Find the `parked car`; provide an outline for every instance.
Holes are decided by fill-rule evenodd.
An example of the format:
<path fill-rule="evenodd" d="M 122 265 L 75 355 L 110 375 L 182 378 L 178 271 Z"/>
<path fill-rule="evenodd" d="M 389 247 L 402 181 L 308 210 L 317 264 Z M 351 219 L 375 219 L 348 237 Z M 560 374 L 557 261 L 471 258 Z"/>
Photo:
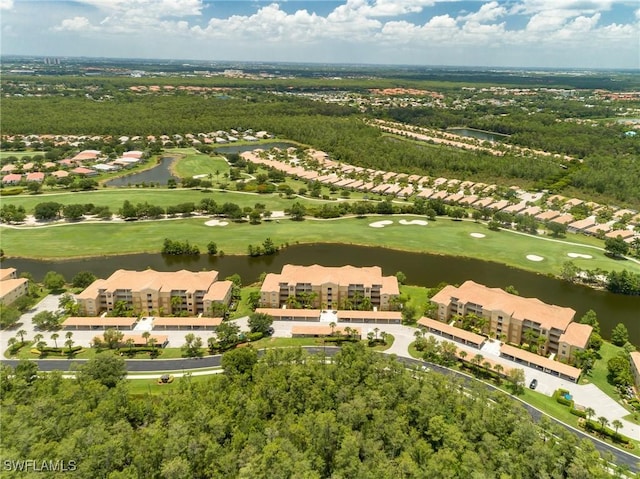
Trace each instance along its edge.
<path fill-rule="evenodd" d="M 537 379 L 533 379 L 530 383 L 529 388 L 533 390 L 537 388 L 538 383 Z"/>

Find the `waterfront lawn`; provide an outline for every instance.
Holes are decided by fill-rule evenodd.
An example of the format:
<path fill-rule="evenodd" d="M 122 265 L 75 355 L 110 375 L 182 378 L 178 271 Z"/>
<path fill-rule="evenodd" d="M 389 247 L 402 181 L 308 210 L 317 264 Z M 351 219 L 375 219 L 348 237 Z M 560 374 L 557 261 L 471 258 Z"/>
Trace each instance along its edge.
<path fill-rule="evenodd" d="M 207 154 L 200 153 L 191 148 L 183 148 L 179 149 L 169 149 L 165 153 L 170 156 L 178 156 L 179 158 L 172 166 L 172 171 L 174 175 L 180 178 L 189 178 L 198 175 L 207 175 L 212 174 L 211 178 L 206 177 L 202 179 L 208 179 L 215 183 L 219 181 L 228 181 L 224 175 L 229 173 L 230 168 L 229 165 L 223 157 L 219 156 L 212 157 Z"/>
<path fill-rule="evenodd" d="M 206 254 L 206 244 L 213 240 L 225 254 L 247 254 L 248 245 L 259 245 L 268 237 L 277 245 L 327 242 L 385 247 L 393 249 L 486 259 L 522 269 L 545 274 L 559 274 L 570 252 L 589 254 L 594 258 L 573 260 L 580 268 L 612 270 L 626 269 L 640 274 L 640 264 L 630 261 L 616 261 L 605 256 L 604 252 L 591 247 L 565 243 L 506 231 L 495 232 L 480 224 L 442 219 L 429 222 L 428 226 L 400 225 L 398 219 L 409 220 L 413 217 L 373 216 L 366 218 L 340 218 L 332 220 L 307 220 L 299 222 L 286 219 L 254 225 L 246 223 L 232 223 L 224 227 L 205 226 L 206 218 L 177 219 L 165 221 L 142 221 L 138 222 L 67 224 L 57 227 L 14 229 L 3 229 L 3 249 L 7 256 L 47 258 L 63 258 L 125 254 L 130 253 L 159 253 L 164 238 L 182 241 L 188 240 Z M 381 220 L 392 220 L 394 224 L 381 228 L 371 228 L 369 223 Z M 534 262 L 526 258 L 530 253 L 544 257 L 544 261 Z M 485 238 L 474 238 L 469 235 L 475 232 L 486 234 Z M 573 241 L 577 242 L 581 239 L 576 236 Z"/>
<path fill-rule="evenodd" d="M 253 292 L 258 292 L 261 286 L 257 285 L 255 286 L 249 286 L 241 288 L 241 297 L 238 303 L 237 307 L 235 311 L 231 312 L 230 319 L 237 319 L 252 314 L 254 311 L 248 301 L 249 295 Z"/>

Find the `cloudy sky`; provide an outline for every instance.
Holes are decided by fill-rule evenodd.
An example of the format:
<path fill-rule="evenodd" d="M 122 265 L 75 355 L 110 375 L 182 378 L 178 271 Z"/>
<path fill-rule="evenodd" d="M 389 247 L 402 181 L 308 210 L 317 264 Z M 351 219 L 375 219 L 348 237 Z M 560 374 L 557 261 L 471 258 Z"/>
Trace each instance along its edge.
<path fill-rule="evenodd" d="M 225 61 L 285 61 L 294 62 L 581 68 L 640 68 L 640 0 L 497 0 L 492 1 L 424 0 L 317 0 L 310 1 L 192 0 L 0 0 L 1 54 L 149 58 Z"/>

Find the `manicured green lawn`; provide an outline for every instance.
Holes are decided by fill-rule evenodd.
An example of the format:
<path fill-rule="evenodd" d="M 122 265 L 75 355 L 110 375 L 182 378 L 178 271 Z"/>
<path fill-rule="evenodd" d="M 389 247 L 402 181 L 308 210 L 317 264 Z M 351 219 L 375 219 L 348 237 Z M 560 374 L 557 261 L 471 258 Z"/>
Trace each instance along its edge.
<path fill-rule="evenodd" d="M 387 332 L 386 339 L 386 344 L 382 345 L 382 344 L 370 347 L 368 347 L 369 350 L 378 351 L 380 352 L 385 351 L 392 347 L 393 344 L 395 340 L 395 338 L 392 334 L 388 333 Z M 366 340 L 364 344 L 368 344 L 368 340 Z M 367 338 L 362 338 L 365 339 Z"/>
<path fill-rule="evenodd" d="M 4 229 L 2 233 L 3 249 L 7 256 L 54 258 L 107 255 L 148 252 L 159 253 L 164 237 L 181 241 L 188 240 L 205 252 L 207 243 L 214 240 L 225 254 L 247 254 L 247 245 L 261 243 L 269 236 L 276 245 L 325 242 L 378 246 L 401 250 L 480 258 L 544 274 L 559 274 L 569 252 L 590 254 L 594 258 L 573 260 L 579 267 L 592 269 L 617 270 L 625 268 L 640 273 L 640 265 L 630 261 L 615 261 L 605 256 L 603 252 L 586 246 L 565 244 L 505 231 L 492 232 L 481 224 L 440 219 L 430 222 L 428 226 L 401 225 L 399 219 L 412 220 L 410 216 L 398 217 L 373 216 L 368 218 L 341 218 L 333 220 L 307 220 L 300 222 L 285 220 L 265 222 L 259 225 L 244 223 L 232 223 L 224 227 L 205 226 L 206 219 L 200 218 L 119 223 L 77 224 L 31 229 Z M 388 219 L 394 223 L 383 228 L 371 228 L 369 223 Z M 530 254 L 540 255 L 545 259 L 539 262 L 531 261 L 525 257 Z M 473 238 L 470 233 L 485 233 L 485 238 Z M 572 240 L 578 242 L 581 238 L 576 235 Z M 33 244 L 39 245 L 35 254 Z"/>
<path fill-rule="evenodd" d="M 309 205 L 321 204 L 325 201 L 310 200 L 303 198 L 288 199 L 277 194 L 267 194 L 245 193 L 229 191 L 207 191 L 191 189 L 141 188 L 110 188 L 95 191 L 81 192 L 58 192 L 35 195 L 25 195 L 6 197 L 2 197 L 2 204 L 14 204 L 18 206 L 23 206 L 28 214 L 32 214 L 37 203 L 53 201 L 64 205 L 71 204 L 84 204 L 89 203 L 99 206 L 108 206 L 114 214 L 121 208 L 126 199 L 135 204 L 147 202 L 164 208 L 182 203 L 191 202 L 197 204 L 204 198 L 210 198 L 220 205 L 226 202 L 237 203 L 241 208 L 248 207 L 253 208 L 256 203 L 263 203 L 271 211 L 280 211 L 290 207 L 296 201 Z"/>
<path fill-rule="evenodd" d="M 44 156 L 46 152 L 42 151 L 0 151 L 0 159 L 9 157 L 14 156 L 19 159 L 26 156 L 31 157 L 38 155 L 42 155 Z"/>
<path fill-rule="evenodd" d="M 250 293 L 259 291 L 261 286 L 257 286 L 249 286 L 241 288 L 241 297 L 237 306 L 236 311 L 232 312 L 230 316 L 231 319 L 235 319 L 250 315 L 253 311 L 252 307 L 248 302 L 248 300 Z"/>
<path fill-rule="evenodd" d="M 229 166 L 223 157 L 210 157 L 209 155 L 200 153 L 191 148 L 182 148 L 180 149 L 170 149 L 165 152 L 169 155 L 178 155 L 180 159 L 173 164 L 172 170 L 175 175 L 180 178 L 187 178 L 199 175 L 212 175 L 211 180 L 215 182 L 219 180 L 224 180 L 224 174 L 229 172 Z"/>
<path fill-rule="evenodd" d="M 579 384 L 593 383 L 601 390 L 615 400 L 619 402 L 620 398 L 615 387 L 607 381 L 608 370 L 607 365 L 608 361 L 619 353 L 623 351 L 623 348 L 616 346 L 609 342 L 604 341 L 599 351 L 600 356 L 601 358 L 596 361 L 592 370 L 587 377 L 583 376 Z"/>

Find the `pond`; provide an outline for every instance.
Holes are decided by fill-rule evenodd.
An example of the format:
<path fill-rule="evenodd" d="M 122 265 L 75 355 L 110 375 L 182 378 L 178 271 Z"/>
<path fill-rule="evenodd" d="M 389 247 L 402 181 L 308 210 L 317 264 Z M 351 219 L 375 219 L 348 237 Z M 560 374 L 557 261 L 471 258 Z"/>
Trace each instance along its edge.
<path fill-rule="evenodd" d="M 501 141 L 509 137 L 507 135 L 495 132 L 486 131 L 469 128 L 449 128 L 445 131 L 452 133 L 462 136 L 476 138 L 485 141 Z"/>
<path fill-rule="evenodd" d="M 592 309 L 597 313 L 601 326 L 603 337 L 608 338 L 612 329 L 620 321 L 628 327 L 631 342 L 640 346 L 640 297 L 623 296 L 568 283 L 560 280 L 491 262 L 464 258 L 405 252 L 381 248 L 337 244 L 294 245 L 273 256 L 255 257 L 239 256 L 210 257 L 205 254 L 198 257 L 167 257 L 157 254 L 141 254 L 60 261 L 47 261 L 24 259 L 7 259 L 2 262 L 2 267 L 14 267 L 20 272 L 29 271 L 36 280 L 41 280 L 47 271 L 53 270 L 62 273 L 68 281 L 79 271 L 87 270 L 104 279 L 118 269 L 129 269 L 142 270 L 148 268 L 164 271 L 215 269 L 222 278 L 238 272 L 245 285 L 256 281 L 262 272 L 279 272 L 284 264 L 339 266 L 350 264 L 356 266 L 381 265 L 384 275 L 392 275 L 399 271 L 406 273 L 408 283 L 423 286 L 434 286 L 441 282 L 459 284 L 469 279 L 491 287 L 505 287 L 512 284 L 524 297 L 536 297 L 545 302 L 575 309 L 579 319 L 587 310 Z"/>
<path fill-rule="evenodd" d="M 179 179 L 172 175 L 170 168 L 175 158 L 169 157 L 162 157 L 157 165 L 150 169 L 110 180 L 106 182 L 106 185 L 110 187 L 123 187 L 134 186 L 141 183 L 158 183 L 165 186 L 170 178 Z"/>

